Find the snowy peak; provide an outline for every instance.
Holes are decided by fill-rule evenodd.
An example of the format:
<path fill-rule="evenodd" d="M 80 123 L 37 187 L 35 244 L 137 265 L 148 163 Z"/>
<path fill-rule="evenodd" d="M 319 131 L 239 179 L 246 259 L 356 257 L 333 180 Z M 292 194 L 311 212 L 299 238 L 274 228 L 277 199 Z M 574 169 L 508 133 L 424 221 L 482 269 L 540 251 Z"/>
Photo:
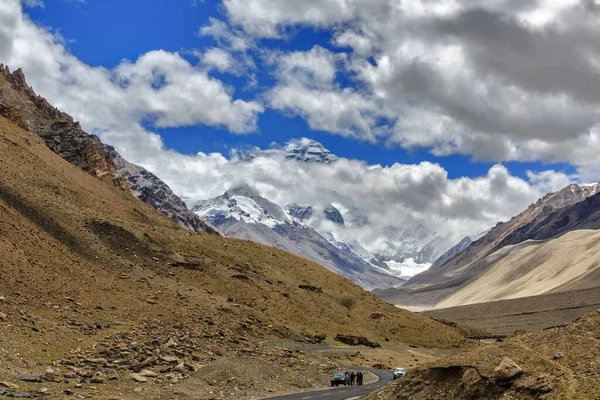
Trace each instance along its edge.
<path fill-rule="evenodd" d="M 329 164 L 338 160 L 338 157 L 332 153 L 319 142 L 306 138 L 291 141 L 283 148 L 286 152 L 286 159 L 290 159 L 312 163 L 320 163 Z"/>
<path fill-rule="evenodd" d="M 205 200 L 193 207 L 192 211 L 201 217 L 218 226 L 228 219 L 232 218 L 242 222 L 254 224 L 259 223 L 271 227 L 271 228 L 291 220 L 288 214 L 279 206 L 262 197 L 256 190 L 246 185 L 244 185 L 228 191 L 216 198 Z"/>

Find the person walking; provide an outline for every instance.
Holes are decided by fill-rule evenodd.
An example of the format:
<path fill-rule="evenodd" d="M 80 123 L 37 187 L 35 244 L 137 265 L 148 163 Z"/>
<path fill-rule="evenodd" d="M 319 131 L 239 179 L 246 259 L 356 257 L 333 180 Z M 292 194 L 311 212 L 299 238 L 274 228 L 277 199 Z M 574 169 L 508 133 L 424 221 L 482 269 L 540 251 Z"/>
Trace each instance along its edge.
<path fill-rule="evenodd" d="M 363 376 L 362 372 L 358 371 L 360 372 L 357 372 L 357 378 L 356 376 L 357 381 L 357 385 L 359 385 L 359 386 L 363 384 L 362 381 L 363 383 Z"/>
<path fill-rule="evenodd" d="M 354 385 L 355 381 L 355 376 L 356 378 L 354 371 L 352 371 L 350 375 L 350 385 Z"/>

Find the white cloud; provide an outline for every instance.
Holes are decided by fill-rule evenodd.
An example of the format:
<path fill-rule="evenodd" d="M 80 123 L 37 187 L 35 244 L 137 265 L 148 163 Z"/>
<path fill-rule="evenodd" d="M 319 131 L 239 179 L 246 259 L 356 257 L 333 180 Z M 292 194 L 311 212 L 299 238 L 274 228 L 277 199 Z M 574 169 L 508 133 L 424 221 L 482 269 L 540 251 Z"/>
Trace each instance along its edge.
<path fill-rule="evenodd" d="M 231 29 L 227 23 L 211 17 L 209 20 L 209 24 L 204 26 L 199 29 L 198 34 L 200 36 L 209 36 L 216 40 L 221 46 L 232 50 L 233 51 L 245 51 L 249 49 L 253 46 L 253 41 L 251 37 L 238 30 Z"/>
<path fill-rule="evenodd" d="M 597 133 L 600 120 L 600 6 L 591 1 L 570 0 L 559 2 L 552 0 L 493 0 L 484 2 L 375 0 L 367 2 L 356 0 L 315 0 L 299 2 L 280 0 L 222 0 L 230 22 L 254 37 L 282 38 L 301 27 L 330 29 L 333 45 L 353 49 L 346 63 L 336 64 L 336 73 L 351 81 L 344 86 L 333 85 L 316 91 L 304 82 L 294 85 L 280 79 L 271 93 L 274 107 L 305 117 L 311 128 L 372 141 L 379 132 L 390 146 L 399 145 L 406 148 L 425 147 L 437 155 L 464 154 L 486 161 L 525 161 L 570 162 L 595 180 L 600 179 L 597 157 L 590 157 L 588 149 L 598 149 Z M 336 104 L 348 104 L 360 111 L 319 116 L 320 98 L 329 98 Z M 367 103 L 366 110 L 378 109 L 380 115 L 364 112 Z M 343 96 L 344 90 L 352 92 L 352 96 Z M 294 90 L 301 94 L 296 98 L 291 97 Z"/>
<path fill-rule="evenodd" d="M 220 72 L 224 72 L 231 71 L 235 68 L 235 62 L 233 58 L 229 52 L 220 48 L 210 48 L 203 53 L 198 54 L 199 58 L 200 58 L 202 63 L 210 69 L 215 69 Z"/>
<path fill-rule="evenodd" d="M 13 68 L 22 67 L 30 84 L 53 103 L 81 120 L 83 127 L 89 130 L 106 130 L 138 124 L 151 119 L 160 127 L 173 127 L 203 124 L 213 126 L 223 126 L 236 133 L 255 132 L 258 115 L 263 112 L 263 107 L 255 101 L 245 101 L 233 98 L 233 90 L 192 65 L 178 54 L 161 51 L 153 51 L 141 56 L 134 62 L 124 61 L 113 70 L 86 65 L 70 54 L 65 48 L 60 38 L 33 24 L 22 12 L 20 3 L 16 0 L 7 0 L 0 7 L 0 60 Z"/>
<path fill-rule="evenodd" d="M 23 0 L 23 4 L 27 7 L 31 7 L 33 8 L 37 7 L 44 8 L 45 6 L 43 0 Z"/>
<path fill-rule="evenodd" d="M 311 130 L 319 130 L 343 135 L 349 137 L 374 142 L 382 135 L 381 129 L 377 129 L 377 121 L 385 116 L 380 103 L 373 97 L 350 88 L 342 88 L 336 81 L 338 67 L 346 62 L 345 57 L 331 52 L 319 46 L 315 46 L 311 50 L 303 52 L 275 53 L 270 55 L 271 62 L 275 65 L 275 75 L 277 79 L 277 85 L 265 95 L 271 107 L 294 115 L 300 115 L 307 121 Z"/>

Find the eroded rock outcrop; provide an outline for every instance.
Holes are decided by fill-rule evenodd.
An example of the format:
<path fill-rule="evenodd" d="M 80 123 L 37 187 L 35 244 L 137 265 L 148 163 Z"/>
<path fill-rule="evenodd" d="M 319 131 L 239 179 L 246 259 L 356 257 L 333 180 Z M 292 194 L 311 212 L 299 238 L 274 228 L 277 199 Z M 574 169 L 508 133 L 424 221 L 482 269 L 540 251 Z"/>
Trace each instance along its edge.
<path fill-rule="evenodd" d="M 14 122 L 34 135 L 42 139 L 49 148 L 64 159 L 108 184 L 116 186 L 123 190 L 129 191 L 127 183 L 118 172 L 113 159 L 98 137 L 90 135 L 83 131 L 79 123 L 74 121 L 72 117 L 53 106 L 45 99 L 34 92 L 33 88 L 28 85 L 21 69 L 11 72 L 7 66 L 0 64 L 0 115 Z"/>

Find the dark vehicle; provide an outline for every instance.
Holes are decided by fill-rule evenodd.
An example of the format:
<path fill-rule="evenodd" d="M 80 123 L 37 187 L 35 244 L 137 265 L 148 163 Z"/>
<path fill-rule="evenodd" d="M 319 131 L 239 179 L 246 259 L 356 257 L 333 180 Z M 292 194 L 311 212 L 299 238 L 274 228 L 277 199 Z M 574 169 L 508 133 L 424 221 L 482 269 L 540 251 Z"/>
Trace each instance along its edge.
<path fill-rule="evenodd" d="M 350 383 L 350 374 L 346 371 L 340 371 L 334 373 L 331 378 L 331 386 L 337 386 L 341 384 L 345 385 L 349 385 Z"/>

